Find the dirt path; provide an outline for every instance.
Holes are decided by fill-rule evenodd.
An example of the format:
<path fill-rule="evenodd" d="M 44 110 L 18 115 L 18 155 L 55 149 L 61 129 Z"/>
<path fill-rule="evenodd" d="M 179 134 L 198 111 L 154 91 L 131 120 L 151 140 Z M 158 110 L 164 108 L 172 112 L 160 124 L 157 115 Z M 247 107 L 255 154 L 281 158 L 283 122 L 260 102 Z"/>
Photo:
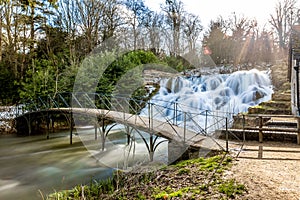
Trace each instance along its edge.
<path fill-rule="evenodd" d="M 227 175 L 235 178 L 240 182 L 245 184 L 248 188 L 248 192 L 242 199 L 281 199 L 294 200 L 300 199 L 300 146 L 295 144 L 288 143 L 288 144 L 269 142 L 260 143 L 254 142 L 244 144 L 243 149 L 238 156 L 237 160 L 231 170 Z"/>

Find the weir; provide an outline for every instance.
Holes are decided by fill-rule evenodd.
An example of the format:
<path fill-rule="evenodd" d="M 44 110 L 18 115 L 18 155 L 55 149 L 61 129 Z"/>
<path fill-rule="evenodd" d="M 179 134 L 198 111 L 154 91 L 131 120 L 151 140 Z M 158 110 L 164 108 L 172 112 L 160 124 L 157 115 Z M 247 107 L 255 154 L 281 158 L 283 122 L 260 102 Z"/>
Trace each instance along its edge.
<path fill-rule="evenodd" d="M 64 116 L 70 129 L 70 143 L 72 143 L 72 131 L 74 126 L 81 125 L 83 121 L 95 127 L 95 135 L 93 139 L 97 141 L 98 127 L 102 143 L 97 150 L 105 151 L 105 141 L 110 129 L 109 127 L 111 123 L 104 123 L 105 120 L 131 127 L 143 140 L 149 154 L 149 161 L 153 160 L 155 151 L 160 144 L 168 141 L 169 162 L 173 161 L 189 149 L 210 149 L 217 148 L 223 150 L 228 150 L 228 145 L 220 142 L 215 134 L 215 130 L 223 129 L 229 125 L 234 115 L 246 111 L 249 107 L 271 99 L 272 89 L 271 82 L 267 73 L 256 70 L 236 72 L 230 75 L 219 75 L 196 77 L 179 77 L 167 79 L 163 79 L 160 84 L 160 89 L 156 95 L 151 99 L 147 101 L 143 101 L 119 96 L 109 96 L 93 93 L 60 93 L 54 96 L 41 97 L 28 103 L 21 104 L 18 111 L 17 122 L 17 129 L 23 132 L 27 128 L 29 135 L 34 128 L 42 123 L 46 124 L 47 130 L 47 137 L 49 138 L 51 124 L 60 116 Z M 127 144 L 135 140 L 132 131 L 128 130 L 126 134 L 128 139 Z M 143 132 L 149 133 L 149 138 L 144 136 Z M 88 138 L 87 143 L 92 139 Z M 166 138 L 162 141 L 160 138 Z"/>

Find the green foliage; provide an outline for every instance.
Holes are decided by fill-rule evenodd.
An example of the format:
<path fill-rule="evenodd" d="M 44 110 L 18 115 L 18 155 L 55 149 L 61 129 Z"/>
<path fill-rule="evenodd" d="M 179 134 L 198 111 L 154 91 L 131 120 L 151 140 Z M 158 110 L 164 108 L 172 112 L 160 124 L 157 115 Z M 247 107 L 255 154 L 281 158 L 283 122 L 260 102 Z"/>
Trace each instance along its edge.
<path fill-rule="evenodd" d="M 98 91 L 106 80 L 110 81 L 111 85 L 118 85 L 117 92 L 119 94 L 132 94 L 138 87 L 142 86 L 143 82 L 142 75 L 143 65 L 151 63 L 159 63 L 159 61 L 155 55 L 151 52 L 147 51 L 137 50 L 138 51 L 133 51 L 125 54 L 119 57 L 106 68 L 103 75 L 100 80 L 98 86 Z M 110 93 L 111 91 L 109 90 L 105 93 Z"/>
<path fill-rule="evenodd" d="M 0 87 L 0 104 L 6 105 L 15 103 L 15 101 L 17 101 L 18 97 L 17 88 L 17 84 L 16 86 L 14 81 L 15 79 L 13 72 L 10 69 L 5 66 L 5 63 L 0 63 L 0 85 L 3 87 Z"/>
<path fill-rule="evenodd" d="M 147 199 L 144 195 L 139 192 L 136 197 L 138 200 L 146 200 Z"/>
<path fill-rule="evenodd" d="M 22 83 L 22 87 L 20 90 L 20 97 L 25 99 L 30 98 L 34 98 L 38 96 L 44 96 L 48 94 L 53 93 L 55 89 L 55 78 L 54 73 L 55 73 L 53 64 L 52 62 L 45 59 L 40 59 L 42 60 L 33 59 L 32 64 L 26 74 L 25 79 Z"/>
<path fill-rule="evenodd" d="M 158 194 L 153 196 L 155 200 L 156 199 L 172 199 L 174 197 L 181 197 L 183 196 L 183 192 L 182 190 L 174 191 L 173 191 L 169 189 L 168 193 L 167 191 L 163 191 Z"/>
<path fill-rule="evenodd" d="M 207 188 L 201 187 L 184 187 L 178 190 L 173 190 L 169 187 L 168 187 L 163 191 L 159 191 L 159 189 L 157 189 L 156 193 L 158 194 L 153 195 L 154 199 L 171 199 L 174 197 L 183 197 L 187 195 L 187 194 L 189 195 L 189 199 L 195 199 L 195 197 L 197 194 L 201 194 L 202 192 L 207 190 Z"/>
<path fill-rule="evenodd" d="M 227 181 L 226 182 L 221 184 L 218 186 L 219 192 L 226 194 L 226 196 L 230 198 L 234 198 L 236 194 L 242 194 L 246 191 L 246 187 L 242 184 L 238 184 L 235 182 L 236 181 L 232 179 Z"/>
<path fill-rule="evenodd" d="M 214 157 L 212 158 L 210 158 L 205 161 L 207 162 L 200 163 L 200 170 L 205 171 L 212 171 L 219 168 L 220 170 L 220 165 L 219 161 L 218 163 L 219 159 L 214 159 Z"/>
<path fill-rule="evenodd" d="M 186 167 L 190 165 L 195 165 L 199 166 L 199 170 L 204 171 L 212 171 L 217 170 L 218 173 L 220 173 L 224 171 L 230 164 L 232 162 L 232 158 L 227 156 L 223 159 L 223 155 L 218 155 L 220 156 L 216 156 L 207 158 L 200 158 L 188 160 L 181 161 L 174 165 L 175 167 L 179 168 L 182 173 L 184 172 L 185 168 Z"/>
<path fill-rule="evenodd" d="M 59 76 L 58 83 L 58 92 L 72 92 L 73 90 L 74 84 L 79 67 L 75 64 L 73 64 L 71 65 L 66 67 Z"/>
<path fill-rule="evenodd" d="M 139 50 L 140 51 L 130 52 L 120 57 L 117 57 L 117 53 L 113 52 L 104 52 L 100 54 L 92 55 L 84 59 L 79 69 L 76 79 L 74 87 L 75 91 L 95 92 L 103 94 L 112 94 L 113 92 L 120 95 L 124 94 L 128 95 L 132 94 L 135 90 L 139 89 L 143 85 L 142 72 L 142 65 L 149 63 L 158 63 L 159 61 L 153 53 Z"/>
<path fill-rule="evenodd" d="M 115 171 L 112 179 L 101 181 L 93 181 L 88 185 L 79 185 L 70 190 L 60 192 L 56 192 L 49 197 L 48 200 L 87 199 L 99 199 L 99 197 L 110 197 L 114 199 L 128 199 L 128 197 L 142 200 L 150 198 L 157 199 L 174 199 L 181 198 L 196 199 L 212 192 L 213 193 L 218 192 L 225 195 L 229 198 L 233 198 L 247 190 L 244 185 L 239 184 L 233 180 L 225 180 L 225 181 L 218 176 L 222 171 L 217 170 L 213 180 L 208 183 L 205 181 L 179 188 L 180 184 L 175 185 L 168 179 L 170 184 L 168 185 L 163 184 L 162 186 L 158 185 L 154 187 L 157 178 L 155 173 L 137 173 L 130 174 L 119 171 Z M 190 168 L 197 169 L 198 166 L 207 172 L 209 172 L 213 169 L 223 169 L 229 166 L 232 161 L 231 157 L 224 155 L 219 155 L 213 157 L 188 160 L 180 162 L 170 167 L 166 167 L 165 170 L 171 170 L 170 173 L 173 173 L 177 168 L 178 171 L 174 173 L 174 180 L 179 177 L 176 175 L 184 175 L 188 176 L 192 173 Z M 147 193 L 142 193 L 144 192 L 140 189 L 147 186 Z"/>
<path fill-rule="evenodd" d="M 174 166 L 179 168 L 186 167 L 186 166 L 195 164 L 204 162 L 206 160 L 202 157 L 196 159 L 184 160 L 179 162 L 174 165 Z"/>
<path fill-rule="evenodd" d="M 178 175 L 189 174 L 190 173 L 190 169 L 186 168 L 181 168 L 183 169 L 179 169 L 178 174 L 177 172 Z"/>
<path fill-rule="evenodd" d="M 79 67 L 74 84 L 74 88 L 73 91 L 78 92 L 93 92 L 106 93 L 112 92 L 113 88 L 113 84 L 109 78 L 104 76 L 104 72 L 107 68 L 116 58 L 116 53 L 114 52 L 102 52 L 104 53 L 89 56 L 84 59 Z"/>
<path fill-rule="evenodd" d="M 75 186 L 72 190 L 67 190 L 59 192 L 56 192 L 48 196 L 47 200 L 65 200 L 72 199 L 76 200 L 87 199 L 93 200 L 94 199 L 98 199 L 99 194 L 112 194 L 115 190 L 115 188 L 114 183 L 112 179 L 109 179 L 98 182 L 94 180 L 89 184 L 91 185 L 79 185 Z"/>
<path fill-rule="evenodd" d="M 181 57 L 177 57 L 171 56 L 169 57 L 165 57 L 163 61 L 170 67 L 174 69 L 178 72 L 181 72 L 187 69 L 191 69 L 194 68 L 191 63 L 190 63 L 183 58 Z"/>

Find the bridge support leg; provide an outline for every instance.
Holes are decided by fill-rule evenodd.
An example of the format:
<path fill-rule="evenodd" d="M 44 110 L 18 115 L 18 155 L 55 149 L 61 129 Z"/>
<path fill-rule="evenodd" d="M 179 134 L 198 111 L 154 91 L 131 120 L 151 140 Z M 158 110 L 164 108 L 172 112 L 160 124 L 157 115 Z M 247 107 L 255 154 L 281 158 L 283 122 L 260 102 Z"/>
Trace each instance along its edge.
<path fill-rule="evenodd" d="M 51 125 L 52 133 L 54 133 L 54 123 L 55 125 L 54 117 L 51 117 L 50 122 L 51 120 Z"/>
<path fill-rule="evenodd" d="M 127 145 L 129 145 L 131 140 L 131 134 L 133 130 L 134 129 L 126 125 L 125 128 L 127 139 Z"/>
<path fill-rule="evenodd" d="M 72 142 L 73 128 L 73 119 L 72 110 L 71 112 L 69 121 L 70 125 L 70 143 L 72 146 Z"/>
<path fill-rule="evenodd" d="M 94 125 L 95 136 L 95 140 L 97 140 L 97 124 Z"/>
<path fill-rule="evenodd" d="M 32 128 L 31 123 L 30 112 L 28 115 L 28 123 L 27 121 L 28 125 L 28 132 L 29 136 L 30 136 L 32 132 Z"/>
<path fill-rule="evenodd" d="M 102 148 L 101 146 L 102 150 L 103 152 L 105 149 L 105 142 L 106 136 L 105 138 L 106 133 L 105 128 L 105 119 L 103 116 L 102 121 L 102 127 L 101 136 Z"/>
<path fill-rule="evenodd" d="M 47 112 L 47 117 L 46 121 L 47 125 L 47 139 L 49 139 L 50 125 L 50 121 L 48 113 Z"/>
<path fill-rule="evenodd" d="M 186 157 L 184 156 L 190 157 L 186 154 L 188 154 L 188 150 L 187 152 L 189 146 L 183 143 L 180 143 L 173 140 L 169 140 L 168 147 L 168 164 L 172 164 L 173 163 L 181 158 Z"/>
<path fill-rule="evenodd" d="M 150 140 L 150 149 L 149 150 L 150 162 L 153 162 L 154 158 L 154 147 L 153 136 L 151 133 Z"/>

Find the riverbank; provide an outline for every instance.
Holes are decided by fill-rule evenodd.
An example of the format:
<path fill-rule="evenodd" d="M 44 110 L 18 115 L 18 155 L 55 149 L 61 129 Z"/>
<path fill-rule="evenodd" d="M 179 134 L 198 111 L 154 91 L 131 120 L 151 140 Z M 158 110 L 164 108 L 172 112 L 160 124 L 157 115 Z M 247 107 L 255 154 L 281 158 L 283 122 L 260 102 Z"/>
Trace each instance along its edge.
<path fill-rule="evenodd" d="M 230 155 L 207 158 L 201 158 L 179 162 L 178 164 L 165 167 L 160 170 L 146 173 L 137 173 L 137 171 L 126 173 L 119 172 L 112 180 L 100 183 L 96 182 L 86 185 L 80 185 L 71 190 L 54 193 L 47 198 L 50 200 L 63 199 L 69 197 L 72 199 L 173 199 L 234 199 L 263 200 L 284 199 L 295 200 L 299 199 L 300 193 L 300 179 L 298 175 L 300 168 L 300 146 L 296 144 L 275 142 L 266 142 L 262 143 L 254 142 L 246 142 L 241 152 L 232 149 Z"/>
<path fill-rule="evenodd" d="M 232 157 L 225 154 L 222 154 L 207 158 L 199 158 L 191 160 L 181 161 L 176 164 L 164 167 L 162 169 L 155 171 L 148 171 L 136 169 L 129 172 L 125 172 L 117 171 L 112 179 L 100 182 L 94 182 L 89 185 L 80 185 L 71 190 L 54 193 L 48 197 L 49 200 L 68 199 L 100 199 L 104 200 L 115 199 L 218 199 L 241 198 L 246 192 L 246 187 L 235 180 L 224 176 L 225 172 L 230 169 L 232 162 Z"/>

